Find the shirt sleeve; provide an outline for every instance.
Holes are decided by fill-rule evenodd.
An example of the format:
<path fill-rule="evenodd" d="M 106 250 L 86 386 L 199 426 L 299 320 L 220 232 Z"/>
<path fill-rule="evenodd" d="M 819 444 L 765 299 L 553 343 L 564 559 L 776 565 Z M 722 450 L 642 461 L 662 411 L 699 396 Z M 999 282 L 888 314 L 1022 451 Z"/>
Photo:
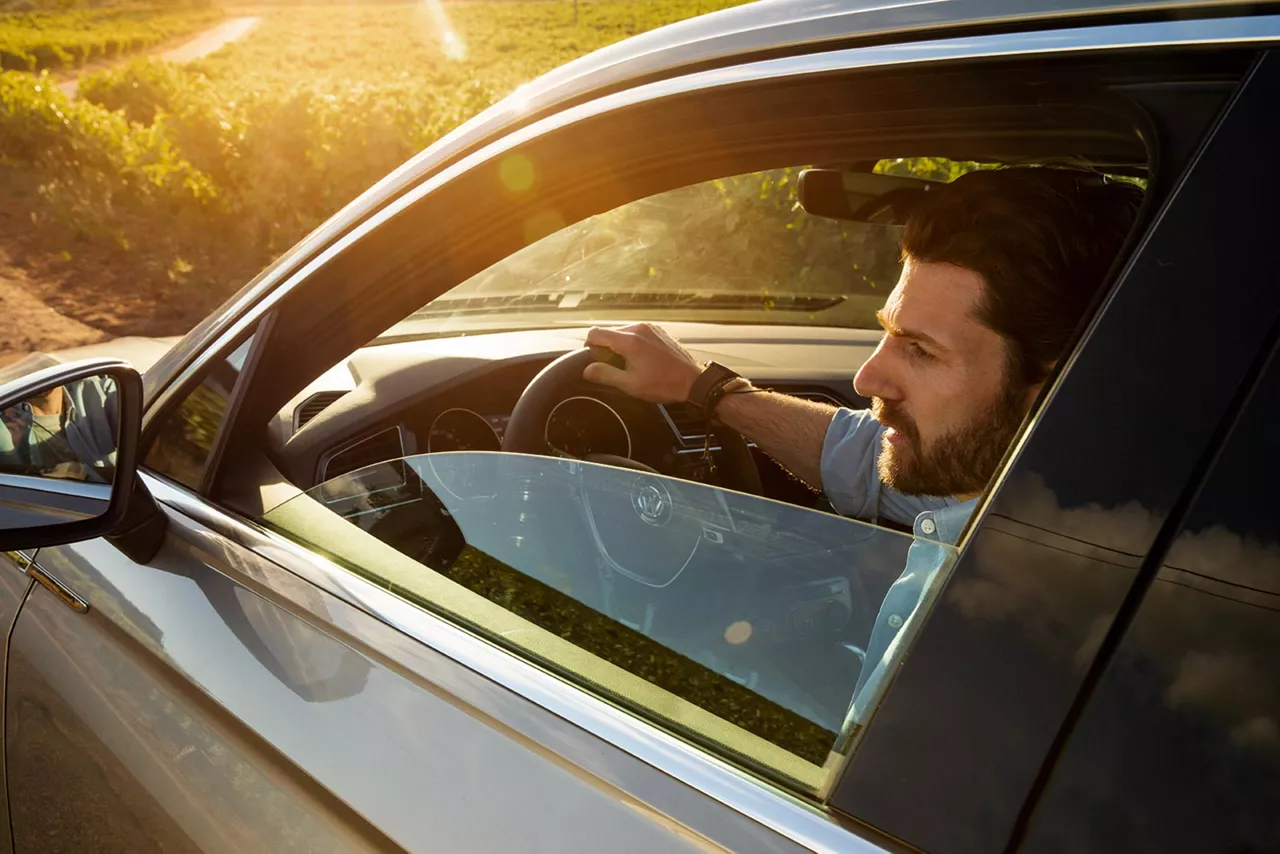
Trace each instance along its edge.
<path fill-rule="evenodd" d="M 825 436 L 820 467 L 824 491 L 836 510 L 843 515 L 869 520 L 883 518 L 911 526 L 919 513 L 930 510 L 938 510 L 956 503 L 955 499 L 926 496 L 908 496 L 883 485 L 879 477 L 877 466 L 883 428 L 869 410 L 855 410 L 840 408 L 834 415 Z"/>

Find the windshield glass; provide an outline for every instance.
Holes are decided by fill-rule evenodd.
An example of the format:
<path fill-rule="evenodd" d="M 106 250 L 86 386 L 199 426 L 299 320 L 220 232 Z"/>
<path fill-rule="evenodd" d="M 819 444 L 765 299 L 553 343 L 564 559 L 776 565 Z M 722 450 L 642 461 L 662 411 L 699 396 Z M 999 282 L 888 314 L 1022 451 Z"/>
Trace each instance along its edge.
<path fill-rule="evenodd" d="M 786 168 L 708 181 L 641 199 L 566 227 L 557 222 L 530 222 L 529 229 L 548 234 L 522 249 L 443 294 L 388 331 L 385 336 L 434 335 L 488 329 L 604 323 L 633 320 L 805 325 L 878 329 L 875 316 L 900 274 L 899 231 L 896 227 L 823 218 L 807 214 L 796 201 L 799 168 Z"/>
<path fill-rule="evenodd" d="M 452 452 L 408 457 L 336 477 L 266 514 L 264 523 L 327 555 L 362 576 L 670 729 L 807 789 L 819 789 L 834 767 L 827 759 L 852 743 L 888 681 L 865 677 L 886 662 L 863 663 L 880 604 L 905 565 L 913 537 L 830 514 L 648 472 L 556 458 L 502 453 Z M 933 545 L 940 550 L 938 585 L 954 560 L 950 547 Z"/>

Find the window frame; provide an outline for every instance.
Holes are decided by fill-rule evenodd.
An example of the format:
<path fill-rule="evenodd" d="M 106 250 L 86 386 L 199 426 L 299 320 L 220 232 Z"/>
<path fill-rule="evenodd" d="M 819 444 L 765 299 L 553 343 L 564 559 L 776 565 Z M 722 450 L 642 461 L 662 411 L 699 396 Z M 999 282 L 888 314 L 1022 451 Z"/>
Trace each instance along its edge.
<path fill-rule="evenodd" d="M 169 395 L 147 410 L 141 435 L 138 460 L 142 470 L 200 494 L 206 494 L 211 490 L 213 474 L 217 471 L 224 453 L 226 440 L 230 433 L 229 427 L 244 395 L 248 379 L 263 347 L 273 316 L 269 313 L 262 321 L 250 324 L 246 330 L 240 331 L 211 355 L 208 350 L 198 363 L 198 367 L 184 383 L 182 393 Z M 223 416 L 218 426 L 198 484 L 192 486 L 182 483 L 167 472 L 148 465 L 146 460 L 163 426 L 204 382 L 209 374 L 230 358 L 247 341 L 249 346 L 242 366 L 229 392 Z"/>
<path fill-rule="evenodd" d="M 302 298 L 297 295 L 308 291 L 307 284 L 325 278 L 320 275 L 334 261 L 359 255 L 359 251 L 344 255 L 374 230 L 455 176 L 484 163 L 483 155 L 492 156 L 505 150 L 512 140 L 505 139 L 488 147 L 425 183 L 419 191 L 411 192 L 395 202 L 315 259 L 269 295 L 220 337 L 221 342 L 236 337 L 237 332 L 266 312 L 279 305 Z M 785 60 L 776 60 L 735 69 L 741 76 L 736 80 L 730 80 L 745 86 L 752 82 L 767 81 L 799 74 L 821 74 L 836 70 L 853 72 L 858 69 L 872 73 L 881 68 L 887 54 L 879 48 L 864 48 L 853 51 L 843 51 Z M 1062 50 L 1062 33 L 1053 33 L 1058 40 L 1055 45 L 1052 39 L 1045 39 L 1039 48 L 1026 46 L 1026 41 L 1035 39 L 1024 35 L 1003 42 L 1005 53 L 991 53 L 991 45 L 984 42 L 982 38 L 950 40 L 919 46 L 918 61 L 926 66 L 926 72 L 934 70 L 928 63 L 939 61 L 951 63 L 974 57 L 1011 56 L 1021 59 L 1036 59 L 1041 54 Z M 647 97 L 659 97 L 655 92 L 638 93 L 631 92 L 609 97 L 570 112 L 573 116 L 557 116 L 514 135 L 522 141 L 553 133 L 565 125 L 588 118 L 598 112 L 613 111 L 614 118 L 629 106 L 640 103 Z M 1123 35 L 1131 45 L 1145 33 L 1153 44 L 1164 44 L 1171 38 L 1165 25 L 1141 25 L 1130 25 Z M 1091 28 L 1072 31 L 1071 35 L 1080 49 L 1096 57 L 1095 51 L 1102 48 L 1117 48 L 1117 44 L 1097 44 L 1089 38 L 1096 32 Z M 737 809 L 742 800 L 738 795 L 726 794 L 718 784 L 706 782 L 705 776 L 703 785 L 693 784 L 696 788 Z M 253 420 L 246 412 L 258 417 L 262 415 L 260 401 L 240 401 L 238 416 L 234 423 L 228 418 L 224 423 L 243 429 L 242 420 Z M 730 769 L 699 750 L 699 758 L 710 767 L 716 768 L 714 775 L 722 775 Z M 686 779 L 683 773 L 674 769 L 687 767 L 688 757 L 673 765 L 669 759 L 659 760 L 658 767 L 670 769 L 679 777 Z M 659 91 L 674 92 L 691 81 L 683 79 L 653 86 Z M 1247 24 L 1237 22 L 1237 27 L 1251 27 L 1246 31 L 1249 41 L 1264 38 L 1253 25 L 1258 18 Z M 1183 41 L 1202 43 L 1206 38 L 1204 32 L 1184 32 L 1180 37 Z M 768 825 L 795 838 L 784 825 L 768 819 L 762 819 Z M 215 356 L 206 356 L 187 369 L 188 377 L 197 374 L 199 364 Z M 646 726 L 643 722 L 627 716 L 631 726 L 642 728 Z M 644 752 L 625 748 L 629 753 L 646 759 Z M 818 843 L 814 846 L 820 849 L 831 846 L 832 837 L 828 837 L 827 844 Z M 490 661 L 489 666 L 511 669 L 509 665 Z M 771 796 L 781 802 L 787 799 L 780 792 L 774 792 Z M 172 387 L 156 402 L 161 403 L 172 394 Z M 758 797 L 753 795 L 749 800 L 756 805 L 753 809 L 760 808 Z M 976 515 L 971 530 L 981 526 L 981 521 Z M 1278 38 L 1280 32 L 1268 32 L 1265 38 Z M 226 349 L 224 345 L 218 344 L 210 349 L 215 352 Z M 854 53 L 858 55 L 851 69 L 847 64 Z M 234 435 L 228 434 L 224 444 L 231 443 Z M 903 73 L 918 74 L 915 67 Z M 454 658 L 446 644 L 443 651 Z M 1104 27 L 1097 30 L 1114 30 L 1119 28 Z M 695 91 L 700 85 L 695 83 L 690 88 Z M 242 375 L 240 386 L 247 386 Z M 519 693 L 524 693 L 519 688 L 511 688 Z M 561 684 L 559 691 L 568 690 Z M 1201 25 L 1205 22 L 1185 22 Z M 499 680 L 510 687 L 509 681 Z M 756 66 L 770 66 L 763 70 Z M 743 69 L 750 69 L 754 77 Z M 998 43 L 1002 37 L 993 37 Z M 828 815 L 823 821 L 832 821 Z M 226 464 L 228 458 L 224 458 L 221 463 Z M 442 647 L 431 644 L 436 650 Z"/>

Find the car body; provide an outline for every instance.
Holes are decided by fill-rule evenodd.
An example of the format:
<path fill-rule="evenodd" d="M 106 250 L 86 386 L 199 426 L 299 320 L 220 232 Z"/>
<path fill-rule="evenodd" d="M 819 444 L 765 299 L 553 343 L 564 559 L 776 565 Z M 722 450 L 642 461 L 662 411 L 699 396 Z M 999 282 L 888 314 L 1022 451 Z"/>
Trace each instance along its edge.
<path fill-rule="evenodd" d="M 667 27 L 585 57 L 524 88 L 415 157 L 317 230 L 136 376 L 110 359 L 52 366 L 0 388 L 3 405 L 98 375 L 117 381 L 123 411 L 111 497 L 0 473 L 6 507 L 78 513 L 68 497 L 104 502 L 100 519 L 0 528 L 0 621 L 5 625 L 4 804 L 13 850 L 347 850 L 1269 851 L 1280 839 L 1280 679 L 1276 659 L 1280 527 L 1273 518 L 1274 426 L 1280 411 L 1280 291 L 1269 285 L 1280 114 L 1280 5 L 1226 3 L 762 2 Z M 832 515 L 757 457 L 764 498 L 695 483 L 712 444 L 727 468 L 730 441 L 667 408 L 643 430 L 616 411 L 626 441 L 606 465 L 544 456 L 482 453 L 462 435 L 509 430 L 539 377 L 580 348 L 587 325 L 657 316 L 695 351 L 780 390 L 860 406 L 848 381 L 877 344 L 876 330 L 828 323 L 814 294 L 776 294 L 748 309 L 714 292 L 715 314 L 612 294 L 589 314 L 558 285 L 528 289 L 556 309 L 527 309 L 495 276 L 552 253 L 585 260 L 566 228 L 730 177 L 823 162 L 853 168 L 893 156 L 993 162 L 1068 162 L 1146 181 L 1147 205 L 1109 287 L 991 485 L 870 717 L 845 715 L 865 650 L 848 639 L 867 630 L 913 536 Z M 664 478 L 615 464 L 650 442 Z M 755 240 L 724 244 L 699 263 L 723 270 Z M 561 423 L 570 443 L 588 437 L 589 404 Z M 430 308 L 461 283 L 471 285 L 435 327 Z M 635 251 L 623 226 L 607 246 Z"/>

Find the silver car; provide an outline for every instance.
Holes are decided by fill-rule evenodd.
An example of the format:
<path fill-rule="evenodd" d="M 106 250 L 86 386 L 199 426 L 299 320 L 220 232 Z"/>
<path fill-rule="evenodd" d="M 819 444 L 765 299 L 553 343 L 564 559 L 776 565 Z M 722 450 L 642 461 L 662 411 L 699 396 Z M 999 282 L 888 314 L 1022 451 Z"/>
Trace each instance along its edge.
<path fill-rule="evenodd" d="M 1276 851 L 1280 833 L 1280 524 L 1277 520 L 1280 295 L 1274 264 L 1280 177 L 1280 8 L 1275 3 L 765 0 L 654 31 L 580 59 L 526 86 L 407 162 L 300 243 L 179 342 L 118 342 L 18 364 L 0 384 L 0 619 L 5 627 L 1 846 L 18 851 L 555 851 Z M 886 677 L 862 691 L 868 635 L 914 536 L 877 520 L 844 518 L 742 438 L 682 407 L 644 404 L 582 381 L 587 327 L 639 320 L 662 322 L 693 350 L 767 386 L 833 406 L 864 407 L 849 382 L 880 339 L 874 315 L 896 277 L 899 202 L 967 169 L 1028 163 L 1080 166 L 1147 188 L 1142 218 L 1106 293 L 983 497 L 980 507 L 894 649 Z"/>

